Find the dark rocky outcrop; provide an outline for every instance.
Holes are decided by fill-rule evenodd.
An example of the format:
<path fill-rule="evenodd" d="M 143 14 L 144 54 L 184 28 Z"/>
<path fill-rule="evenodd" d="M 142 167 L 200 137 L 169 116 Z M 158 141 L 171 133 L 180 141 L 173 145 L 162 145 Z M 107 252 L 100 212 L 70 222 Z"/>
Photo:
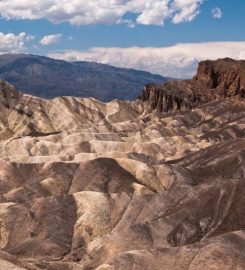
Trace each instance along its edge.
<path fill-rule="evenodd" d="M 180 110 L 184 108 L 186 109 L 190 109 L 194 106 L 198 105 L 200 103 L 201 99 L 200 95 L 195 96 L 191 94 L 189 97 L 186 97 L 184 93 L 180 91 L 174 89 L 170 90 L 164 87 L 152 84 L 147 84 L 144 89 L 140 97 L 140 99 L 144 102 L 148 101 L 150 108 L 150 109 L 154 110 L 155 109 L 159 112 L 171 112 L 176 110 Z"/>
<path fill-rule="evenodd" d="M 216 61 L 206 61 L 200 62 L 196 76 L 194 76 L 193 81 L 195 82 L 197 81 L 203 84 L 204 87 L 208 89 L 216 89 L 218 95 L 224 97 L 238 95 L 244 95 L 245 83 L 245 61 L 238 61 L 228 58 L 220 59 Z"/>
<path fill-rule="evenodd" d="M 0 80 L 0 104 L 1 104 L 8 108 L 11 108 L 15 106 L 16 102 L 22 95 L 20 92 L 16 91 L 16 89 L 11 85 L 5 82 Z"/>
<path fill-rule="evenodd" d="M 151 110 L 156 110 L 159 112 L 168 112 L 180 110 L 190 109 L 204 103 L 217 99 L 235 96 L 245 97 L 245 61 L 238 61 L 228 58 L 223 59 L 219 59 L 215 61 L 204 61 L 199 63 L 197 73 L 192 80 L 179 80 L 169 81 L 162 85 L 152 84 L 147 84 L 144 89 L 139 99 L 145 102 L 147 101 Z"/>

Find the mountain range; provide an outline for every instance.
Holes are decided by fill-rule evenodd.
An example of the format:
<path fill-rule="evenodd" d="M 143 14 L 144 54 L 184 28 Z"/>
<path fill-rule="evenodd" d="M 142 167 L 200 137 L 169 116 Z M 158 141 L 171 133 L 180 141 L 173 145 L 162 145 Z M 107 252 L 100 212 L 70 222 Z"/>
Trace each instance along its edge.
<path fill-rule="evenodd" d="M 86 62 L 68 62 L 35 55 L 17 54 L 6 54 L 0 56 L 0 79 L 8 82 L 14 85 L 17 89 L 33 95 L 45 98 L 52 98 L 62 96 L 93 97 L 102 101 L 110 101 L 114 99 L 129 100 L 133 100 L 139 95 L 145 84 L 150 83 L 163 83 L 168 79 L 159 75 L 154 75 L 148 72 L 131 69 L 124 69 L 102 64 Z"/>
<path fill-rule="evenodd" d="M 147 84 L 137 99 L 133 101 L 115 100 L 105 103 L 92 98 L 58 97 L 51 100 L 25 94 L 17 90 L 11 84 L 1 81 L 0 88 L 0 269 L 17 270 L 205 270 L 223 269 L 228 270 L 245 270 L 245 62 L 226 58 L 215 61 L 204 61 L 200 63 L 196 75 L 190 80 L 179 80 L 169 81 L 164 84 Z"/>

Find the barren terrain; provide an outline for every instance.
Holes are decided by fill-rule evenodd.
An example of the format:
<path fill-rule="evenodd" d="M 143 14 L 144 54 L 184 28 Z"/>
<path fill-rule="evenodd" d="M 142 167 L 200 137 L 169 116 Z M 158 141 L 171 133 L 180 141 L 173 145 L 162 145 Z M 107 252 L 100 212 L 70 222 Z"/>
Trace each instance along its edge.
<path fill-rule="evenodd" d="M 92 98 L 63 97 L 47 100 L 20 93 L 7 83 L 1 82 L 0 89 L 0 219 L 0 269 L 7 270 L 90 270 L 160 270 L 245 269 L 245 127 L 244 72 L 235 68 L 237 76 L 229 75 L 236 64 L 227 59 L 220 63 L 202 64 L 196 77 L 192 81 L 170 82 L 163 86 L 147 86 L 140 98 L 133 102 L 115 100 L 105 104 Z M 230 67 L 222 70 L 218 65 Z"/>

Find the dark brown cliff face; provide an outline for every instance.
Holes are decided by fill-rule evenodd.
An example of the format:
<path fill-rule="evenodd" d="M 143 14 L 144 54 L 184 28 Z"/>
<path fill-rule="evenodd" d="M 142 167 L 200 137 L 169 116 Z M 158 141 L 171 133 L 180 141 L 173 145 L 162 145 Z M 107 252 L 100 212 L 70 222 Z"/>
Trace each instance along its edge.
<path fill-rule="evenodd" d="M 169 81 L 162 85 L 149 84 L 145 86 L 142 95 L 138 98 L 145 102 L 147 101 L 151 110 L 156 110 L 159 112 L 169 112 L 177 110 L 186 110 L 208 102 L 217 99 L 235 96 L 245 97 L 245 61 L 238 61 L 227 58 L 225 59 L 221 59 L 214 61 L 206 61 L 200 62 L 197 73 L 192 80 L 181 80 Z"/>
<path fill-rule="evenodd" d="M 196 97 L 190 93 L 189 96 L 187 95 L 182 91 L 178 89 L 172 88 L 172 90 L 168 89 L 167 88 L 165 84 L 164 87 L 155 85 L 153 84 L 148 84 L 143 91 L 142 95 L 140 97 L 141 100 L 145 102 L 147 101 L 149 104 L 151 110 L 155 109 L 159 112 L 170 112 L 174 110 L 188 109 L 192 109 L 193 104 L 198 104 L 200 100 L 199 96 Z"/>
<path fill-rule="evenodd" d="M 214 61 L 206 61 L 200 62 L 196 76 L 194 76 L 193 81 L 198 81 L 202 83 L 206 89 L 216 89 L 219 95 L 224 97 L 238 95 L 244 95 L 245 83 L 245 61 L 238 61 L 228 58 L 221 59 Z"/>

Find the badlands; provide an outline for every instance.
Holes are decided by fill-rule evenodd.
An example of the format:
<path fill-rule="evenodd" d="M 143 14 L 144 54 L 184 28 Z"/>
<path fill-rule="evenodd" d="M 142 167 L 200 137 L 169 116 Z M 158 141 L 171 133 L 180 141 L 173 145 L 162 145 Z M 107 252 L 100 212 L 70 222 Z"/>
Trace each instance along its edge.
<path fill-rule="evenodd" d="M 92 98 L 59 97 L 51 100 L 47 100 L 21 93 L 8 83 L 1 81 L 0 88 L 0 270 L 7 270 L 154 270 L 212 270 L 216 269 L 231 270 L 245 269 L 245 75 L 245 61 L 237 61 L 230 59 L 222 59 L 215 61 L 205 61 L 200 63 L 196 76 L 191 80 L 167 82 L 163 85 L 147 85 L 138 99 L 132 102 L 115 100 L 105 104 Z"/>

